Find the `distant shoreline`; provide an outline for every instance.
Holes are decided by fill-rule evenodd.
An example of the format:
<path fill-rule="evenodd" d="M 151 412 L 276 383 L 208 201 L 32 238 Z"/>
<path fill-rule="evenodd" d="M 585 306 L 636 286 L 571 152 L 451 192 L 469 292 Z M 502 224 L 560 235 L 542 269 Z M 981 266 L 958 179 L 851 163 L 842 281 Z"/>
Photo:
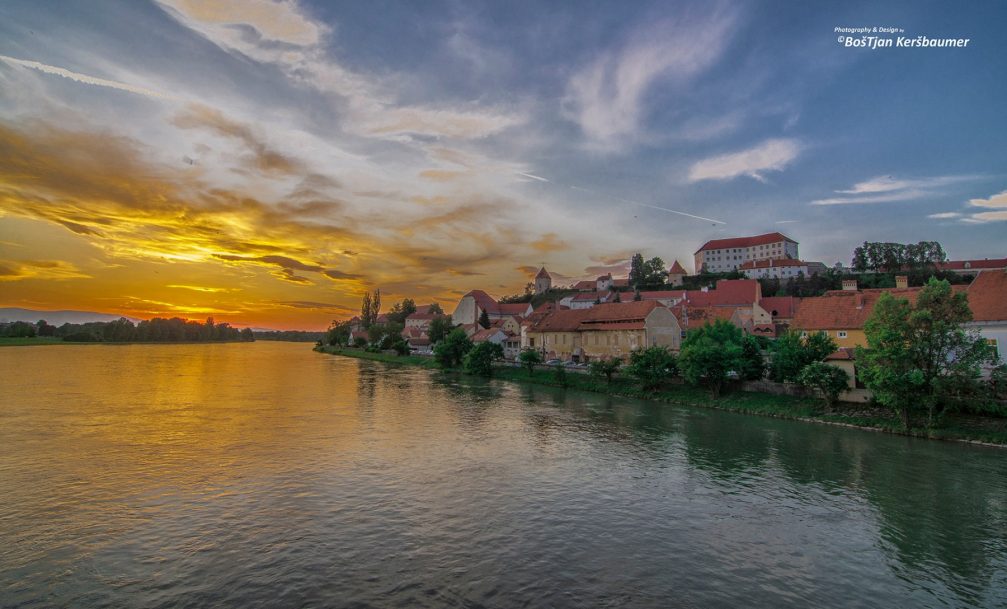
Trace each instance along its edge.
<path fill-rule="evenodd" d="M 66 341 L 49 337 L 19 338 L 0 337 L 0 347 L 68 345 L 134 345 L 138 344 L 149 345 L 167 345 L 192 344 L 203 345 L 244 343 L 251 344 L 256 341 L 229 340 L 225 341 Z M 265 341 L 269 342 L 279 342 L 277 341 Z"/>
<path fill-rule="evenodd" d="M 613 396 L 667 403 L 681 406 L 705 408 L 812 423 L 822 424 L 924 439 L 950 441 L 999 448 L 1007 448 L 1007 419 L 969 415 L 949 415 L 945 426 L 934 429 L 914 428 L 907 431 L 901 428 L 889 410 L 860 404 L 837 405 L 835 414 L 821 413 L 821 401 L 817 399 L 736 390 L 723 394 L 717 399 L 712 399 L 706 391 L 684 385 L 670 385 L 659 391 L 646 391 L 634 386 L 626 379 L 614 379 L 611 385 L 600 379 L 584 374 L 566 374 L 566 387 L 557 382 L 552 371 L 537 370 L 531 376 L 526 369 L 512 366 L 494 367 L 492 379 L 568 388 Z M 314 349 L 321 353 L 393 364 L 439 369 L 433 358 L 420 356 L 400 356 L 354 349 L 339 349 L 322 345 Z"/>

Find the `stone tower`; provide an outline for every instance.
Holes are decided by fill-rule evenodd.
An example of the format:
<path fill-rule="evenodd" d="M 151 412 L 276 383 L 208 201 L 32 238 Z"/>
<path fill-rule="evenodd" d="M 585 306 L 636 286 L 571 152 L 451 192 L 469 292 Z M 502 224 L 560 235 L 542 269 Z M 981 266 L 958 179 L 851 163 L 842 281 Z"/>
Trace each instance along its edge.
<path fill-rule="evenodd" d="M 536 276 L 534 282 L 536 294 L 541 294 L 551 289 L 552 283 L 551 277 L 543 266 Z"/>

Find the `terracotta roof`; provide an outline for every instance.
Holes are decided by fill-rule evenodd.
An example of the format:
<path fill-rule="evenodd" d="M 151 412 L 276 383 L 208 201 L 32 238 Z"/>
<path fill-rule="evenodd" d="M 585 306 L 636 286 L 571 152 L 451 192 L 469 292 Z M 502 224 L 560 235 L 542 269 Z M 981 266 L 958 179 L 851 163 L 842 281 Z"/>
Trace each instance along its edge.
<path fill-rule="evenodd" d="M 973 320 L 986 322 L 995 321 L 1007 321 L 1007 272 L 988 271 L 980 273 L 968 288 L 969 305 L 973 314 Z"/>
<path fill-rule="evenodd" d="M 620 329 L 632 329 L 636 323 L 642 328 L 645 319 L 655 308 L 662 307 L 660 303 L 653 301 L 635 301 L 635 302 L 599 304 L 589 309 L 567 310 L 553 311 L 532 324 L 528 331 L 535 332 L 569 332 L 581 330 Z"/>
<path fill-rule="evenodd" d="M 416 305 L 416 314 L 423 314 L 438 315 L 435 313 L 431 313 L 430 309 L 435 305 L 430 304 L 428 305 Z"/>
<path fill-rule="evenodd" d="M 629 282 L 628 278 L 619 278 L 617 279 L 613 279 L 611 285 L 615 287 L 629 287 Z"/>
<path fill-rule="evenodd" d="M 936 268 L 944 270 L 979 270 L 1002 269 L 1007 268 L 1007 258 L 999 259 L 968 260 L 954 261 L 949 261 L 936 264 Z"/>
<path fill-rule="evenodd" d="M 572 286 L 572 289 L 580 291 L 592 291 L 596 289 L 596 281 L 580 281 L 576 283 Z"/>
<path fill-rule="evenodd" d="M 511 315 L 520 316 L 525 314 L 532 306 L 528 303 L 504 303 L 500 304 L 497 304 L 497 308 L 496 313 L 502 315 Z"/>
<path fill-rule="evenodd" d="M 536 279 L 541 278 L 547 278 L 551 279 L 551 277 L 544 267 L 542 267 L 535 277 Z"/>
<path fill-rule="evenodd" d="M 777 335 L 776 328 L 776 324 L 755 324 L 752 329 L 751 333 L 764 336 L 771 336 L 775 337 Z"/>
<path fill-rule="evenodd" d="M 794 317 L 797 305 L 797 299 L 792 296 L 786 296 L 784 297 L 765 297 L 759 300 L 759 305 L 768 312 L 775 318 L 789 319 Z"/>
<path fill-rule="evenodd" d="M 740 270 L 752 270 L 762 268 L 785 267 L 794 267 L 805 266 L 809 263 L 802 261 L 793 259 L 782 258 L 778 259 L 771 259 L 751 260 L 747 261 L 737 268 Z"/>
<path fill-rule="evenodd" d="M 673 274 L 671 275 L 677 274 L 686 275 L 687 273 L 677 260 L 675 260 L 671 268 L 668 270 L 668 274 Z"/>
<path fill-rule="evenodd" d="M 431 341 L 428 337 L 425 336 L 421 337 L 410 337 L 407 342 L 413 346 L 425 346 L 429 345 Z"/>
<path fill-rule="evenodd" d="M 778 232 L 774 232 L 755 236 L 712 240 L 707 242 L 694 253 L 712 249 L 741 248 L 769 244 L 782 241 L 786 241 L 797 244 L 797 242 Z"/>
<path fill-rule="evenodd" d="M 368 341 L 369 337 L 368 332 L 363 330 L 359 330 L 351 332 L 350 337 L 353 341 L 357 338 L 362 338 Z"/>
<path fill-rule="evenodd" d="M 613 323 L 602 323 L 582 324 L 579 329 L 583 331 L 601 331 L 626 330 L 645 329 L 645 321 L 641 319 L 632 321 Z"/>
<path fill-rule="evenodd" d="M 596 281 L 611 280 L 612 280 L 612 276 L 610 272 L 608 274 L 597 277 Z"/>
<path fill-rule="evenodd" d="M 824 358 L 827 361 L 851 361 L 855 360 L 855 350 L 851 348 L 842 348 Z"/>
<path fill-rule="evenodd" d="M 492 328 L 479 330 L 470 337 L 473 342 L 484 342 L 488 340 L 499 333 L 505 336 L 507 335 L 504 331 L 499 328 L 490 327 Z"/>
<path fill-rule="evenodd" d="M 643 319 L 652 311 L 656 308 L 663 306 L 659 303 L 654 301 L 631 301 L 622 303 L 607 303 L 601 304 L 586 310 L 588 314 L 584 322 L 615 321 L 634 319 Z"/>
<path fill-rule="evenodd" d="M 472 290 L 463 297 L 471 296 L 479 307 L 485 310 L 490 311 L 495 310 L 497 304 L 496 300 L 491 297 L 485 292 L 481 290 Z"/>
<path fill-rule="evenodd" d="M 572 299 L 574 301 L 594 301 L 600 299 L 604 300 L 608 298 L 613 294 L 609 291 L 598 291 L 596 292 L 587 292 L 575 295 Z"/>
<path fill-rule="evenodd" d="M 743 279 L 739 280 L 718 280 L 715 289 L 704 292 L 700 290 L 692 290 L 686 291 L 686 302 L 695 306 L 714 306 L 751 305 L 757 301 L 760 291 L 758 281 L 753 279 Z"/>
<path fill-rule="evenodd" d="M 804 298 L 800 299 L 792 326 L 800 330 L 862 329 L 877 301 L 883 293 L 890 293 L 897 298 L 908 299 L 913 305 L 922 287 L 882 289 L 870 289 L 859 291 L 848 291 L 838 290 L 826 292 L 825 296 Z M 957 292 L 967 290 L 966 286 L 951 286 Z"/>
<path fill-rule="evenodd" d="M 680 300 L 685 298 L 686 292 L 685 290 L 666 290 L 662 291 L 641 291 L 640 294 L 642 300 L 666 300 L 675 299 Z"/>

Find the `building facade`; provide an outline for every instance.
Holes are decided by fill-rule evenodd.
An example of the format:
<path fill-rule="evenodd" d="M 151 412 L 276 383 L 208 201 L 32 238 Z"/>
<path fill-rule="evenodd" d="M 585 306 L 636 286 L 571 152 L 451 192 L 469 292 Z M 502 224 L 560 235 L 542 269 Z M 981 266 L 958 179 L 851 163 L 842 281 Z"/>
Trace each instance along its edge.
<path fill-rule="evenodd" d="M 753 260 L 786 259 L 799 259 L 798 243 L 781 233 L 775 232 L 756 236 L 712 240 L 705 243 L 694 255 L 696 272 L 728 272 L 737 270 L 746 262 Z"/>

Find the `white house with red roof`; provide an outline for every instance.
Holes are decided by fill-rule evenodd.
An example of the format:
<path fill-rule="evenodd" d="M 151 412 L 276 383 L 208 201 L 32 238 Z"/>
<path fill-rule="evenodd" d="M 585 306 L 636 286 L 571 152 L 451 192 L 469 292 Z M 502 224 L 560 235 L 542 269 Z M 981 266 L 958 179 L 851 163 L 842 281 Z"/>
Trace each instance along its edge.
<path fill-rule="evenodd" d="M 522 318 L 531 313 L 532 307 L 530 303 L 499 303 L 485 292 L 481 290 L 472 290 L 461 298 L 452 315 L 453 323 L 467 325 L 477 323 L 484 310 L 490 320 L 503 319 L 507 317 L 515 317 Z"/>
<path fill-rule="evenodd" d="M 783 281 L 789 281 L 801 275 L 808 277 L 827 271 L 826 265 L 820 262 L 812 262 L 786 258 L 782 259 L 771 259 L 748 260 L 736 269 L 750 279 L 759 279 L 768 278 L 779 279 Z"/>
<path fill-rule="evenodd" d="M 969 325 L 979 329 L 981 335 L 996 351 L 1000 363 L 1007 363 L 1007 270 L 992 270 L 979 273 L 967 289 L 968 301 L 974 319 Z"/>
<path fill-rule="evenodd" d="M 708 272 L 727 272 L 736 270 L 746 262 L 752 260 L 785 259 L 799 259 L 797 242 L 778 232 L 754 236 L 711 240 L 706 243 L 694 253 L 696 272 L 704 270 Z"/>

